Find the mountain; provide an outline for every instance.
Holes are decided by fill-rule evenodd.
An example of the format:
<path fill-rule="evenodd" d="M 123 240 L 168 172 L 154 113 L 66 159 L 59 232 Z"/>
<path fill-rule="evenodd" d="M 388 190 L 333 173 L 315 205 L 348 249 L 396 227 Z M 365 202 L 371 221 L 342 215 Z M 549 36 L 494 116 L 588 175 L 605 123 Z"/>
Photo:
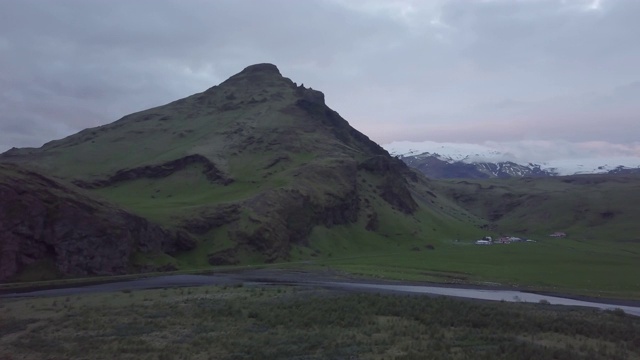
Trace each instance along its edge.
<path fill-rule="evenodd" d="M 82 194 L 83 199 L 109 204 L 172 233 L 194 241 L 190 249 L 181 248 L 176 252 L 159 247 L 147 252 L 130 245 L 130 268 L 119 267 L 111 272 L 118 273 L 148 268 L 198 268 L 216 265 L 269 262 L 325 256 L 349 250 L 356 252 L 388 247 L 391 241 L 397 245 L 428 241 L 450 234 L 473 233 L 484 222 L 431 190 L 429 181 L 352 127 L 339 114 L 328 107 L 321 92 L 297 84 L 281 75 L 277 67 L 271 64 L 251 65 L 222 83 L 205 91 L 168 104 L 129 115 L 110 124 L 85 130 L 63 139 L 52 141 L 39 148 L 12 149 L 0 156 L 0 162 L 10 163 L 61 184 L 70 193 Z M 48 259 L 62 275 L 84 274 L 61 265 L 59 251 L 50 251 L 20 265 L 15 274 L 29 270 L 29 264 Z M 134 226 L 128 223 L 100 229 L 103 241 L 132 243 L 122 234 L 122 229 Z M 6 248 L 7 235 L 15 238 L 14 243 L 23 243 L 38 235 L 32 230 L 21 232 L 9 227 L 0 236 Z M 62 196 L 49 200 L 55 204 L 67 201 Z M 98 267 L 90 272 L 98 275 L 106 270 Z M 19 206 L 30 207 L 22 198 L 18 198 Z"/>
<path fill-rule="evenodd" d="M 522 177 L 539 177 L 554 176 L 558 174 L 551 170 L 542 169 L 540 165 L 532 164 L 521 165 L 510 161 L 493 162 L 471 162 L 457 161 L 450 158 L 446 158 L 437 154 L 426 153 L 418 155 L 399 156 L 400 159 L 410 166 L 418 170 L 427 176 L 433 178 L 445 179 L 456 178 L 499 178 Z"/>
<path fill-rule="evenodd" d="M 562 176 L 584 174 L 632 174 L 640 172 L 640 158 L 634 157 L 593 158 L 581 159 L 562 159 L 538 163 L 481 145 L 438 143 L 426 141 L 420 143 L 400 141 L 384 145 L 389 152 L 429 177 L 446 179 L 453 178 L 474 178 L 479 179 L 488 178 L 533 177 Z"/>
<path fill-rule="evenodd" d="M 636 175 L 640 174 L 640 167 L 636 168 L 631 168 L 623 166 L 619 166 L 614 169 L 607 172 L 609 174 L 617 174 L 632 175 Z"/>

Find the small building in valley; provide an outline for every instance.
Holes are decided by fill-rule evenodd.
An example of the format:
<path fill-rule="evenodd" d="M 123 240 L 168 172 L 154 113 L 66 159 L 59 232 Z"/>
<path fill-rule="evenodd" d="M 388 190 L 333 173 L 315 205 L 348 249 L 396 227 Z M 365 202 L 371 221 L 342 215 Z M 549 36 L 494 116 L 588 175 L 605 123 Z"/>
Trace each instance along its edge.
<path fill-rule="evenodd" d="M 484 239 L 482 240 L 478 240 L 474 243 L 477 245 L 491 245 L 492 243 L 492 242 L 488 240 L 484 240 Z"/>
<path fill-rule="evenodd" d="M 555 232 L 549 235 L 551 237 L 562 238 L 567 236 L 568 235 L 564 232 Z"/>

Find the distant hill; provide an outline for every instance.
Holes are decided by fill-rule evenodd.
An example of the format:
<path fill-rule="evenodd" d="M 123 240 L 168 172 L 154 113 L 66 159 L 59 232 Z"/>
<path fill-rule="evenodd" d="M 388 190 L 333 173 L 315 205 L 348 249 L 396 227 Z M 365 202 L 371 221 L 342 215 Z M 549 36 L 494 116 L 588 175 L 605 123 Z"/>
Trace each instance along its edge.
<path fill-rule="evenodd" d="M 444 159 L 440 156 L 427 153 L 414 156 L 401 156 L 398 157 L 408 165 L 418 170 L 428 177 L 440 179 L 465 178 L 473 179 L 494 178 L 529 177 L 537 177 L 556 176 L 557 174 L 552 170 L 548 170 L 542 169 L 540 165 L 531 164 L 523 165 L 509 161 L 497 162 L 473 162 L 469 163 L 462 161 L 457 161 L 448 159 Z"/>
<path fill-rule="evenodd" d="M 573 159 L 556 160 L 543 163 L 537 163 L 524 159 L 520 159 L 511 154 L 500 152 L 481 145 L 463 144 L 441 144 L 429 141 L 418 143 L 401 141 L 385 145 L 392 155 L 396 156 L 412 167 L 417 169 L 428 177 L 442 179 L 465 178 L 471 179 L 525 177 L 539 177 L 587 174 L 629 174 L 640 173 L 640 158 L 630 157 L 617 157 L 606 159 L 595 158 L 587 159 Z"/>
<path fill-rule="evenodd" d="M 631 175 L 636 175 L 640 174 L 640 168 L 630 168 L 622 166 L 619 166 L 614 169 L 607 172 L 608 174 L 612 174 L 614 175 L 618 174 Z"/>
<path fill-rule="evenodd" d="M 557 177 L 537 178 L 444 180 L 432 182 L 432 187 L 442 194 L 449 196 L 461 206 L 478 216 L 489 221 L 491 228 L 499 233 L 538 236 L 545 236 L 557 231 L 566 232 L 575 239 L 635 243 L 640 243 L 637 220 L 640 213 L 636 204 L 640 201 L 640 175 L 621 175 L 595 174 Z"/>
<path fill-rule="evenodd" d="M 636 220 L 640 214 L 636 204 L 640 199 L 640 167 L 633 167 L 640 159 L 627 157 L 604 159 L 583 159 L 579 161 L 566 160 L 543 164 L 521 162 L 513 155 L 497 151 L 482 145 L 462 144 L 441 144 L 427 141 L 422 143 L 398 142 L 384 145 L 389 151 L 407 164 L 432 179 L 431 186 L 439 194 L 447 196 L 466 210 L 487 221 L 489 230 L 496 234 L 515 234 L 539 237 L 558 231 L 568 232 L 575 239 L 620 242 L 631 244 L 639 241 L 635 235 L 639 228 Z M 611 165 L 619 162 L 623 165 Z"/>
<path fill-rule="evenodd" d="M 199 268 L 215 265 L 270 262 L 337 254 L 348 248 L 357 251 L 388 247 L 391 241 L 395 244 L 422 243 L 454 234 L 476 233 L 483 220 L 470 214 L 448 199 L 435 193 L 428 180 L 349 125 L 339 114 L 328 107 L 321 92 L 301 86 L 282 76 L 275 65 L 259 64 L 249 67 L 220 84 L 205 91 L 168 104 L 129 115 L 108 125 L 87 129 L 66 138 L 49 142 L 40 148 L 12 149 L 0 156 L 0 162 L 11 163 L 60 183 L 71 198 L 81 197 L 87 201 L 114 204 L 126 212 L 194 242 L 190 247 L 170 251 L 163 247 L 137 248 L 121 229 L 136 227 L 128 223 L 112 227 L 114 231 L 101 233 L 103 242 L 122 243 L 129 251 L 121 254 L 131 265 L 115 267 L 98 261 L 89 273 L 122 273 L 147 268 Z M 14 275 L 30 270 L 30 264 L 49 260 L 62 275 L 79 274 L 86 271 L 64 267 L 59 250 L 41 252 L 14 268 Z M 0 238 L 4 243 L 9 236 L 20 247 L 39 236 L 36 229 L 3 228 Z M 92 242 L 70 240 L 83 255 Z M 18 206 L 31 207 L 26 199 L 17 198 Z M 51 196 L 51 203 L 65 202 L 66 197 L 56 198 Z M 86 262 L 95 262 L 92 257 L 84 257 Z"/>

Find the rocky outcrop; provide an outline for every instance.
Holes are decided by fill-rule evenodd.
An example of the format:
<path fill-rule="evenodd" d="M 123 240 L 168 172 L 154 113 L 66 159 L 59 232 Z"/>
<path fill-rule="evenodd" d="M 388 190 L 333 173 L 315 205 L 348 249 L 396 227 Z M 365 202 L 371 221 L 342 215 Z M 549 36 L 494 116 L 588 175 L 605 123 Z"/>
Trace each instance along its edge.
<path fill-rule="evenodd" d="M 217 266 L 231 265 L 235 265 L 239 263 L 239 261 L 236 256 L 237 256 L 237 251 L 236 247 L 231 249 L 223 250 L 212 254 L 208 254 L 208 261 L 210 265 Z"/>
<path fill-rule="evenodd" d="M 338 140 L 345 145 L 353 149 L 358 149 L 360 153 L 385 156 L 390 157 L 387 151 L 371 140 L 367 136 L 350 126 L 349 123 L 336 112 L 324 104 L 323 95 L 322 96 L 322 102 L 320 95 L 315 94 L 316 91 L 305 90 L 300 97 L 287 111 L 302 110 L 303 114 L 313 119 L 319 125 L 323 126 Z"/>
<path fill-rule="evenodd" d="M 152 165 L 144 166 L 132 169 L 126 169 L 120 170 L 110 177 L 106 179 L 89 182 L 80 180 L 73 180 L 73 184 L 86 189 L 92 189 L 105 187 L 126 181 L 144 178 L 148 178 L 153 179 L 166 177 L 191 165 L 198 164 L 203 165 L 203 173 L 210 182 L 225 185 L 229 184 L 234 181 L 229 178 L 213 164 L 210 160 L 203 156 L 198 154 L 194 154 L 157 165 Z"/>
<path fill-rule="evenodd" d="M 240 220 L 241 206 L 238 204 L 224 204 L 226 205 L 221 205 L 210 208 L 204 211 L 198 216 L 183 220 L 181 227 L 191 233 L 201 235 L 221 226 Z"/>
<path fill-rule="evenodd" d="M 329 227 L 356 222 L 359 216 L 360 202 L 356 181 L 357 177 L 357 165 L 355 161 L 340 161 L 321 165 L 308 164 L 298 176 L 299 182 L 289 187 L 276 188 L 260 193 L 249 199 L 237 203 L 220 205 L 204 210 L 198 215 L 183 221 L 180 227 L 194 234 L 205 234 L 214 229 L 227 225 L 228 236 L 234 247 L 208 254 L 208 262 L 213 265 L 229 265 L 238 263 L 238 253 L 257 253 L 262 255 L 266 262 L 289 259 L 291 248 L 295 245 L 308 245 L 308 237 L 315 225 Z M 332 176 L 332 186 L 326 187 L 316 183 L 318 179 L 324 180 Z"/>
<path fill-rule="evenodd" d="M 259 253 L 269 262 L 288 259 L 292 245 L 308 245 L 308 237 L 315 226 L 331 227 L 344 224 L 355 223 L 358 219 L 360 212 L 360 201 L 357 184 L 357 163 L 353 161 L 337 161 L 320 164 L 310 164 L 302 168 L 296 183 L 288 187 L 275 188 L 261 193 L 241 203 L 245 215 L 238 221 L 231 224 L 228 229 L 229 237 L 237 248 Z M 331 177 L 331 187 L 317 181 L 324 181 Z M 218 260 L 229 253 L 215 254 Z"/>
<path fill-rule="evenodd" d="M 419 207 L 408 188 L 404 178 L 397 176 L 386 176 L 378 187 L 379 192 L 381 197 L 394 208 L 406 214 L 413 214 Z"/>
<path fill-rule="evenodd" d="M 358 218 L 359 208 L 359 202 L 357 193 L 354 188 L 339 196 L 335 194 L 326 194 L 323 200 L 300 189 L 278 189 L 261 194 L 244 205 L 254 214 L 247 219 L 248 224 L 239 223 L 230 230 L 230 238 L 240 246 L 263 254 L 269 263 L 278 259 L 288 259 L 291 246 L 297 244 L 306 244 L 309 235 L 314 226 L 321 225 L 328 227 L 355 222 Z"/>
<path fill-rule="evenodd" d="M 419 206 L 413 198 L 408 188 L 405 176 L 415 182 L 415 176 L 407 166 L 399 160 L 388 156 L 377 155 L 359 163 L 358 168 L 376 175 L 382 178 L 381 184 L 377 188 L 380 195 L 384 200 L 395 208 L 405 213 L 410 214 L 417 210 Z"/>
<path fill-rule="evenodd" d="M 76 276 L 121 274 L 134 271 L 129 260 L 135 252 L 149 253 L 165 252 L 172 253 L 192 249 L 196 242 L 186 233 L 169 231 L 143 219 L 107 204 L 96 201 L 57 182 L 36 173 L 22 169 L 14 165 L 2 164 L 0 168 L 0 260 L 0 281 L 10 280 L 31 264 L 44 259 L 52 260 L 59 274 Z"/>

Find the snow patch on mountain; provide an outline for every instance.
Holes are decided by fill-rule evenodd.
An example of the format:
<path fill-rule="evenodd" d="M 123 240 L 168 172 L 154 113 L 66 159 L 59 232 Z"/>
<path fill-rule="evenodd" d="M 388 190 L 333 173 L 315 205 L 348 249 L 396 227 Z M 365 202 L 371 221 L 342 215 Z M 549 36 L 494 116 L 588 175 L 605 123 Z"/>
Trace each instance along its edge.
<path fill-rule="evenodd" d="M 382 146 L 394 156 L 434 156 L 439 159 L 450 163 L 459 162 L 470 164 L 490 163 L 495 164 L 510 162 L 529 168 L 539 167 L 541 170 L 558 175 L 589 174 L 606 173 L 617 168 L 640 168 L 640 156 L 597 156 L 593 154 L 580 154 L 573 152 L 569 154 L 558 150 L 559 156 L 553 159 L 543 158 L 534 151 L 529 155 L 522 154 L 522 150 L 517 156 L 515 151 L 511 151 L 509 144 L 493 144 L 489 145 L 452 143 L 443 143 L 428 141 L 421 142 L 397 141 Z M 545 155 L 549 153 L 549 148 L 544 148 Z"/>
<path fill-rule="evenodd" d="M 440 143 L 428 141 L 423 142 L 397 141 L 382 146 L 393 155 L 406 156 L 414 156 L 428 153 L 446 161 L 461 161 L 466 163 L 479 162 L 496 162 L 511 161 L 516 162 L 516 158 L 513 154 L 505 153 L 493 148 L 477 144 Z"/>
<path fill-rule="evenodd" d="M 600 158 L 568 159 L 560 159 L 548 161 L 541 164 L 541 167 L 545 169 L 555 169 L 559 175 L 588 174 L 606 173 L 619 167 L 628 168 L 640 168 L 640 159 L 636 157 L 610 157 L 606 158 L 602 157 Z"/>

